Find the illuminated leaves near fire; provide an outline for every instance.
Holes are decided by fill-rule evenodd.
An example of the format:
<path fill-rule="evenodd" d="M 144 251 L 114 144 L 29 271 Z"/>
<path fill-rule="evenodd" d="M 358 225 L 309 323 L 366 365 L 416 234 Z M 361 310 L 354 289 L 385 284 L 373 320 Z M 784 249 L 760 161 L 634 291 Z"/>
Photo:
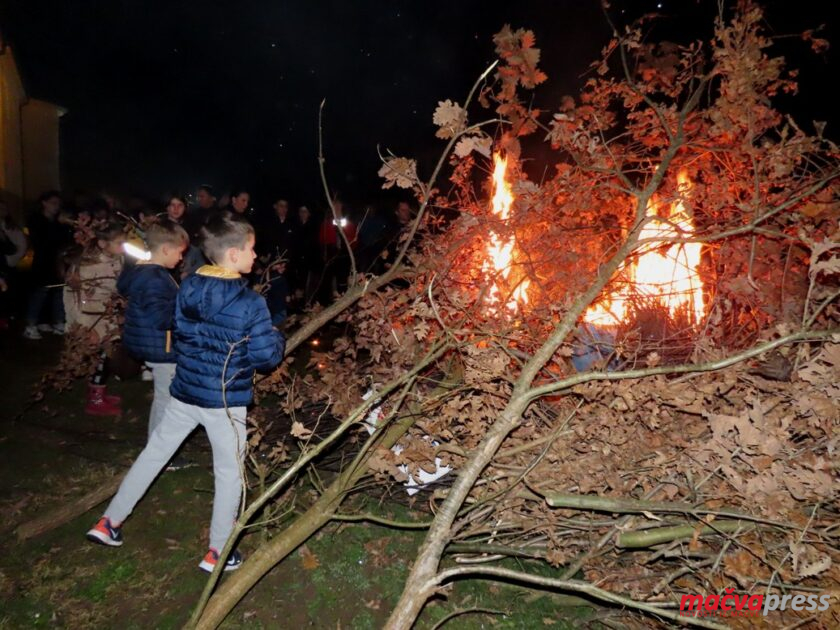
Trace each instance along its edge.
<path fill-rule="evenodd" d="M 454 152 L 457 157 L 461 158 L 465 157 L 474 151 L 488 158 L 491 156 L 492 142 L 492 138 L 486 135 L 470 135 L 460 139 L 454 148 Z"/>
<path fill-rule="evenodd" d="M 433 116 L 433 123 L 440 128 L 435 132 L 437 137 L 445 139 L 451 138 L 464 130 L 467 120 L 467 112 L 456 102 L 454 103 L 448 99 L 447 100 L 439 102 Z"/>
<path fill-rule="evenodd" d="M 803 41 L 810 42 L 812 49 L 815 53 L 822 54 L 826 53 L 830 47 L 829 41 L 823 38 L 816 37 L 816 33 L 824 29 L 822 25 L 819 29 L 810 29 L 805 31 L 802 35 Z"/>
<path fill-rule="evenodd" d="M 394 157 L 386 158 L 384 165 L 378 170 L 378 175 L 386 180 L 382 187 L 385 189 L 393 187 L 395 185 L 400 188 L 410 189 L 416 186 L 418 182 L 417 169 L 417 164 L 415 160 L 406 158 Z"/>
<path fill-rule="evenodd" d="M 504 94 L 509 97 L 513 97 L 519 84 L 526 89 L 531 89 L 542 83 L 549 77 L 537 67 L 540 59 L 540 49 L 535 47 L 536 39 L 532 31 L 524 29 L 512 30 L 509 25 L 505 25 L 500 32 L 493 37 L 493 41 L 496 46 L 496 52 L 505 65 L 498 73 L 502 81 Z"/>
<path fill-rule="evenodd" d="M 456 102 L 454 103 L 448 99 L 439 103 L 433 115 L 433 123 L 439 127 L 435 136 L 444 139 L 452 138 L 465 131 L 467 123 L 467 112 Z M 462 158 L 474 151 L 487 157 L 491 156 L 492 138 L 482 131 L 476 131 L 459 139 L 454 149 L 455 155 Z"/>
<path fill-rule="evenodd" d="M 533 89 L 547 79 L 547 75 L 537 67 L 540 59 L 540 49 L 535 47 L 535 37 L 532 31 L 524 29 L 513 30 L 506 24 L 493 38 L 497 53 L 502 62 L 497 71 L 496 76 L 498 88 L 494 93 L 491 88 L 482 93 L 482 104 L 489 106 L 489 97 L 497 103 L 496 111 L 499 115 L 509 120 L 511 124 L 503 139 L 502 148 L 518 156 L 518 145 L 515 141 L 516 137 L 534 132 L 537 128 L 536 121 L 542 111 L 525 105 L 517 92 L 517 88 Z"/>

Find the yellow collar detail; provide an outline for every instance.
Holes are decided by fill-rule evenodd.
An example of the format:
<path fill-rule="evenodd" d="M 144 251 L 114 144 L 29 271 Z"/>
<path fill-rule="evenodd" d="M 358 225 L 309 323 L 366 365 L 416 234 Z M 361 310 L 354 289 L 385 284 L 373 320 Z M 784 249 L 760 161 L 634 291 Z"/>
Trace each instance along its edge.
<path fill-rule="evenodd" d="M 237 279 L 241 278 L 241 275 L 217 265 L 204 265 L 197 270 L 196 274 L 203 276 L 224 279 Z"/>

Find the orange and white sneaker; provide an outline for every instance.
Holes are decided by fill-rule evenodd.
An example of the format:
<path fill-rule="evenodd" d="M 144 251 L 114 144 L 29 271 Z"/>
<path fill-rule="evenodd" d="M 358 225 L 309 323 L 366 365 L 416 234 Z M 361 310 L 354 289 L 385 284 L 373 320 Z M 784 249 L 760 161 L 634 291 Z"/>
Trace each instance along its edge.
<path fill-rule="evenodd" d="M 212 573 L 219 559 L 219 554 L 216 549 L 210 548 L 205 556 L 199 565 L 199 568 L 205 572 Z M 243 561 L 241 554 L 238 550 L 233 550 L 225 562 L 224 571 L 233 571 L 239 569 Z"/>
<path fill-rule="evenodd" d="M 86 533 L 86 538 L 92 542 L 109 546 L 121 546 L 123 543 L 121 528 L 113 526 L 109 518 L 103 516 L 95 525 L 95 526 Z"/>

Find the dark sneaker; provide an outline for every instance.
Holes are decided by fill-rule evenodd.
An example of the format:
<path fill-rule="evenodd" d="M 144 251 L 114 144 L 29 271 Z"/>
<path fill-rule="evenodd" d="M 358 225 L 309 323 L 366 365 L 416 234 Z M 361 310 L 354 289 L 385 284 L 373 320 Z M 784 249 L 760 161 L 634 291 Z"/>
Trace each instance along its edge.
<path fill-rule="evenodd" d="M 165 469 L 167 471 L 175 471 L 183 469 L 197 466 L 196 463 L 191 461 L 180 455 L 176 455 L 168 464 Z"/>
<path fill-rule="evenodd" d="M 110 546 L 121 546 L 123 543 L 121 528 L 113 526 L 109 518 L 103 516 L 93 528 L 88 531 L 86 535 L 87 539 L 95 543 Z"/>
<path fill-rule="evenodd" d="M 218 552 L 214 549 L 210 548 L 202 561 L 199 565 L 200 569 L 211 574 L 214 569 L 218 560 L 219 556 Z M 239 569 L 243 561 L 242 557 L 239 551 L 235 550 L 229 555 L 224 567 L 224 571 L 233 571 Z"/>

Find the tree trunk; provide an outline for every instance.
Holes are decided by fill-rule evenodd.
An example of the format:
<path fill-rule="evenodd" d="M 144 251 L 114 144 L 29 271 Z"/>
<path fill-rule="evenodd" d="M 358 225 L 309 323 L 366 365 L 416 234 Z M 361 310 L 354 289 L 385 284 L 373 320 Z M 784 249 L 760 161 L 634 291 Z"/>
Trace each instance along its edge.
<path fill-rule="evenodd" d="M 115 494 L 124 476 L 123 473 L 115 476 L 104 485 L 72 501 L 45 513 L 31 520 L 18 525 L 15 531 L 18 541 L 24 541 L 56 528 L 85 513 L 106 500 Z"/>

